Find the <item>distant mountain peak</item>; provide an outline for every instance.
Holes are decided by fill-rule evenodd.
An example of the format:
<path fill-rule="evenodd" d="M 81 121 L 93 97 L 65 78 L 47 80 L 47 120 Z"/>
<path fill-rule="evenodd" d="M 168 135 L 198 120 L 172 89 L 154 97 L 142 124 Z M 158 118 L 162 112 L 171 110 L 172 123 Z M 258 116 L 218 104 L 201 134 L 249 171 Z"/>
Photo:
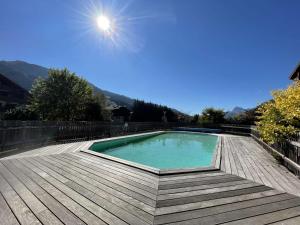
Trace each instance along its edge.
<path fill-rule="evenodd" d="M 225 118 L 227 119 L 232 118 L 238 115 L 247 111 L 248 110 L 241 107 L 235 106 L 237 107 L 235 107 L 230 111 L 229 111 L 225 114 Z"/>

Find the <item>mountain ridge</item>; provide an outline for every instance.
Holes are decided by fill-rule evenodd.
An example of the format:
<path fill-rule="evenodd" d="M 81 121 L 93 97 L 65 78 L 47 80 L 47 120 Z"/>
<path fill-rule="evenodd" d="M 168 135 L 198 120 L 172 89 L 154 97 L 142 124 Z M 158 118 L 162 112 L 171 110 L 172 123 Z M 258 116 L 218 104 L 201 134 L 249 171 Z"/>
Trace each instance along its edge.
<path fill-rule="evenodd" d="M 49 68 L 19 60 L 10 61 L 0 60 L 0 73 L 20 86 L 29 91 L 35 79 L 39 77 L 46 78 L 48 75 Z M 101 92 L 107 97 L 109 104 L 108 104 L 110 108 L 114 108 L 118 106 L 125 106 L 130 109 L 131 109 L 135 100 L 124 95 L 119 94 L 102 89 L 89 82 L 88 82 L 94 90 L 96 92 Z"/>

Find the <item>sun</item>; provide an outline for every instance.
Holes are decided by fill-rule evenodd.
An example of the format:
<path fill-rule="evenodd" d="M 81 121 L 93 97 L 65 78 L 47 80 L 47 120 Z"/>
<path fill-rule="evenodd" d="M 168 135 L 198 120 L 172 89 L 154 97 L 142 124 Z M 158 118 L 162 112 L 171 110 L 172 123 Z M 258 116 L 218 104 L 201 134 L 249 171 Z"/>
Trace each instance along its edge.
<path fill-rule="evenodd" d="M 100 29 L 105 32 L 109 32 L 111 29 L 111 23 L 110 19 L 107 16 L 103 15 L 99 15 L 101 16 L 98 16 L 96 20 L 97 22 L 97 24 L 99 28 Z"/>

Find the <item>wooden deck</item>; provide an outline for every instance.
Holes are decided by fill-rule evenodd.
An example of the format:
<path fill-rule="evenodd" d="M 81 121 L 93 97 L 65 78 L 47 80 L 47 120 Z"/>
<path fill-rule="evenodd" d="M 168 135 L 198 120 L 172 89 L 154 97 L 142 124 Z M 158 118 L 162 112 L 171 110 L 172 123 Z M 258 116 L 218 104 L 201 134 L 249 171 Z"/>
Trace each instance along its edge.
<path fill-rule="evenodd" d="M 234 174 L 239 176 L 274 188 L 278 190 L 284 191 L 300 196 L 300 181 L 298 177 L 297 177 L 289 171 L 282 165 L 277 162 L 275 158 L 259 145 L 255 140 L 250 137 L 230 136 L 228 135 L 223 138 L 222 158 L 221 169 L 227 173 Z"/>
<path fill-rule="evenodd" d="M 74 143 L 46 147 L 6 158 L 0 160 L 0 224 L 134 224 L 138 225 L 157 224 L 300 224 L 300 198 L 294 195 L 300 182 L 297 178 L 281 167 L 262 149 L 248 138 L 243 137 L 223 136 L 222 141 L 223 146 L 221 167 L 224 171 L 212 171 L 159 176 L 135 168 L 77 151 L 82 148 L 87 148 L 90 142 Z M 253 157 L 246 155 L 251 153 Z M 269 187 L 273 185 L 276 189 Z M 286 177 L 282 178 L 286 172 Z"/>

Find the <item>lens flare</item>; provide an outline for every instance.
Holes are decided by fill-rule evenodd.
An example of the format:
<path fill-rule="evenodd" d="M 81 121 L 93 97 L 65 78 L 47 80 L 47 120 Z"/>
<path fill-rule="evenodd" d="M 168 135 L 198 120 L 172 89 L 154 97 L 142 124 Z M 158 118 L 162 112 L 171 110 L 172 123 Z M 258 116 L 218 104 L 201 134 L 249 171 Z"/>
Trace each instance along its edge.
<path fill-rule="evenodd" d="M 100 15 L 102 16 L 98 16 L 96 20 L 97 20 L 97 24 L 100 29 L 101 30 L 105 32 L 107 32 L 111 30 L 111 23 L 110 19 L 106 16 L 104 15 Z"/>
<path fill-rule="evenodd" d="M 124 49 L 134 53 L 138 53 L 144 48 L 145 40 L 139 31 L 151 23 L 166 21 L 167 23 L 174 21 L 173 15 L 168 12 L 169 8 L 163 9 L 165 10 L 153 11 L 147 8 L 147 11 L 141 10 L 133 10 L 133 4 L 138 4 L 136 0 L 117 1 L 115 0 L 80 0 L 79 5 L 74 8 L 74 4 L 70 4 L 70 7 L 76 12 L 75 19 L 78 23 L 74 27 L 75 29 L 80 28 L 76 38 L 80 39 L 83 37 L 90 36 L 99 48 L 117 49 L 120 50 Z M 76 42 L 81 43 L 81 40 Z"/>

